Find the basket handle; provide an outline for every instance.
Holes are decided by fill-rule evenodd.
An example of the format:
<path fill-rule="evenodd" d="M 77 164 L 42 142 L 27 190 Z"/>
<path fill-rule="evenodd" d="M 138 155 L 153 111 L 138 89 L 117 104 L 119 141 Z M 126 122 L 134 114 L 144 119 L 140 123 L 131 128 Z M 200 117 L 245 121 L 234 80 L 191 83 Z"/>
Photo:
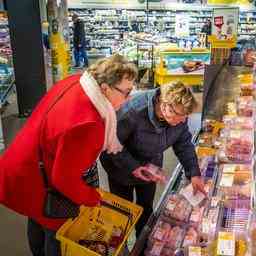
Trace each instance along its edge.
<path fill-rule="evenodd" d="M 124 233 L 126 233 L 130 223 L 132 223 L 132 214 L 128 212 L 113 205 L 107 202 L 102 200 L 101 202 L 100 200 L 100 205 L 111 209 L 116 211 L 126 216 L 127 216 L 128 220 L 124 230 Z"/>

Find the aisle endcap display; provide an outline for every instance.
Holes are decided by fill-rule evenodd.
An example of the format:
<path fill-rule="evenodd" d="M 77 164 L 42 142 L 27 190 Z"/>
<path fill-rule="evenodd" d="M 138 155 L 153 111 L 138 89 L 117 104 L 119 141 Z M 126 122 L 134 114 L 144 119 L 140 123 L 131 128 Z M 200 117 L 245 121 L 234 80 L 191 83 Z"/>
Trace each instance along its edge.
<path fill-rule="evenodd" d="M 166 84 L 170 82 L 177 81 L 181 81 L 187 85 L 201 85 L 203 82 L 205 65 L 210 64 L 211 54 L 211 50 L 206 48 L 194 48 L 191 50 L 175 48 L 176 49 L 170 49 L 162 51 L 161 50 L 156 54 L 159 55 L 160 60 L 158 65 L 156 65 L 155 72 L 155 84 L 160 85 Z"/>

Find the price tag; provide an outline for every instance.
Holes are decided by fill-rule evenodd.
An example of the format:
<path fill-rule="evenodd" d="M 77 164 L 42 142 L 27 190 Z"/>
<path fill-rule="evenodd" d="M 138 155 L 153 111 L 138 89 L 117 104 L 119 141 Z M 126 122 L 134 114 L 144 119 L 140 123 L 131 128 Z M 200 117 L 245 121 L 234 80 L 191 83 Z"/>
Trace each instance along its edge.
<path fill-rule="evenodd" d="M 218 242 L 217 251 L 217 255 L 234 256 L 235 256 L 235 237 L 233 233 L 225 232 L 221 232 L 219 233 Z"/>
<path fill-rule="evenodd" d="M 189 247 L 189 256 L 201 256 L 202 255 L 201 252 L 201 248 L 199 247 Z"/>
<path fill-rule="evenodd" d="M 195 207 L 201 203 L 205 198 L 205 195 L 199 191 L 194 195 L 193 190 L 193 188 L 191 184 L 188 185 L 188 186 L 181 190 L 180 194 L 182 194 L 190 203 L 193 207 Z"/>
<path fill-rule="evenodd" d="M 208 218 L 203 218 L 202 223 L 202 232 L 205 234 L 209 234 L 210 232 L 210 222 Z"/>
<path fill-rule="evenodd" d="M 236 165 L 228 164 L 226 165 L 224 165 L 223 169 L 223 173 L 235 173 L 236 167 Z"/>
<path fill-rule="evenodd" d="M 238 130 L 232 130 L 230 133 L 230 137 L 234 139 L 240 139 L 241 137 L 241 132 Z"/>
<path fill-rule="evenodd" d="M 166 209 L 170 211 L 173 211 L 174 210 L 176 205 L 175 202 L 169 201 L 168 202 L 166 206 Z"/>
<path fill-rule="evenodd" d="M 217 196 L 213 196 L 215 197 L 212 197 L 211 203 L 211 207 L 217 207 L 221 199 L 221 198 Z"/>
<path fill-rule="evenodd" d="M 228 173 L 223 173 L 220 184 L 220 186 L 225 187 L 231 187 L 233 185 L 234 179 L 234 174 Z"/>

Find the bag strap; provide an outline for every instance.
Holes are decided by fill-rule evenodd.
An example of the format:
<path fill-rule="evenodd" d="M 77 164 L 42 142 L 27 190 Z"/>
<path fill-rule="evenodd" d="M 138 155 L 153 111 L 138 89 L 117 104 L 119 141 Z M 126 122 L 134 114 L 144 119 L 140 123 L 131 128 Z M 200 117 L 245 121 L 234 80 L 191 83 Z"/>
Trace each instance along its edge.
<path fill-rule="evenodd" d="M 47 175 L 45 168 L 45 166 L 43 160 L 43 151 L 41 146 L 42 138 L 42 131 L 43 125 L 46 120 L 46 118 L 48 114 L 53 108 L 56 104 L 65 94 L 70 89 L 76 84 L 77 84 L 77 81 L 75 81 L 64 88 L 64 90 L 58 95 L 56 97 L 50 105 L 49 107 L 44 114 L 44 115 L 41 122 L 39 130 L 39 134 L 38 153 L 38 166 L 42 176 L 44 185 L 47 190 L 51 188 Z"/>

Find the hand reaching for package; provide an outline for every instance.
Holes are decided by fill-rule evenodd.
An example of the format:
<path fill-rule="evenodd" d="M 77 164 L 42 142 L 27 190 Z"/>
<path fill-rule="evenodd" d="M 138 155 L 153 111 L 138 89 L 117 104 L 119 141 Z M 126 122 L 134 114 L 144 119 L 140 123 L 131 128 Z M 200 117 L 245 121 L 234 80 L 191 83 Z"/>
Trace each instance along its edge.
<path fill-rule="evenodd" d="M 159 167 L 152 164 L 147 164 L 147 165 L 139 167 L 132 172 L 133 175 L 137 178 L 147 182 L 166 183 L 167 179 L 162 169 Z"/>

